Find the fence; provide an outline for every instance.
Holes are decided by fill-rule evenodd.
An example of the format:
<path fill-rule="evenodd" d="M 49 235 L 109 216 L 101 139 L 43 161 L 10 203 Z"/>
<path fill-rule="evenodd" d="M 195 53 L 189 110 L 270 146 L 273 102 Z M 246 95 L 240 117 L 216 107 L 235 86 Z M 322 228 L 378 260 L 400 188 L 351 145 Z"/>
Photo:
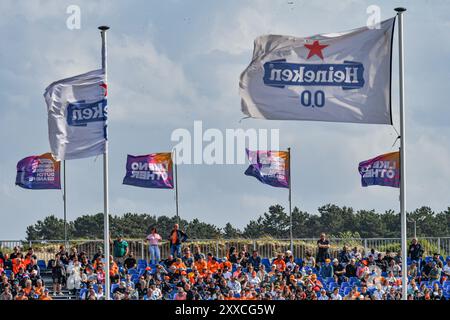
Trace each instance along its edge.
<path fill-rule="evenodd" d="M 250 251 L 254 249 L 258 250 L 261 256 L 271 258 L 275 256 L 277 252 L 284 252 L 290 249 L 290 241 L 287 239 L 278 239 L 267 238 L 263 239 L 195 239 L 183 244 L 183 247 L 188 247 L 193 251 L 195 246 L 199 246 L 201 252 L 206 253 L 210 252 L 219 257 L 226 257 L 231 247 L 235 247 L 239 251 L 245 248 Z M 363 253 L 369 252 L 372 248 L 379 252 L 385 253 L 388 250 L 392 252 L 398 252 L 400 249 L 400 238 L 368 238 L 364 239 L 352 238 L 330 238 L 330 253 L 335 258 L 344 245 L 346 245 L 351 248 L 356 247 Z M 7 254 L 16 246 L 26 250 L 29 246 L 33 248 L 38 259 L 47 260 L 52 259 L 58 250 L 60 245 L 64 244 L 64 240 L 33 241 L 11 240 L 0 240 L 0 250 Z M 431 255 L 436 252 L 445 257 L 450 254 L 450 237 L 441 237 L 437 238 L 420 238 L 420 242 L 425 251 L 425 255 Z M 83 251 L 91 258 L 97 251 L 98 247 L 103 247 L 103 240 L 76 240 L 67 242 L 66 248 L 76 247 L 79 252 Z M 304 257 L 308 249 L 315 257 L 317 249 L 317 238 L 311 238 L 307 239 L 294 239 L 294 257 Z M 143 239 L 128 239 L 130 251 L 134 253 L 137 259 L 142 259 L 149 260 L 148 244 Z M 161 256 L 164 258 L 168 256 L 170 251 L 168 241 L 162 243 L 161 248 Z"/>

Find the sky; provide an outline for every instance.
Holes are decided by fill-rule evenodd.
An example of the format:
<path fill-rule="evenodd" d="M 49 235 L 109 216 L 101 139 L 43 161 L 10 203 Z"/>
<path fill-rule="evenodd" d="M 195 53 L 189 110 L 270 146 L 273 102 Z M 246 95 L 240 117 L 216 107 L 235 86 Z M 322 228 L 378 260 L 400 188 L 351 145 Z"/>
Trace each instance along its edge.
<path fill-rule="evenodd" d="M 169 151 L 176 143 L 171 141 L 171 133 L 180 127 L 193 131 L 194 121 L 201 120 L 204 128 L 231 129 L 235 128 L 280 129 L 280 148 L 292 147 L 292 204 L 311 213 L 327 203 L 350 206 L 356 209 L 399 210 L 399 189 L 384 187 L 361 188 L 357 166 L 358 162 L 398 149 L 398 143 L 393 146 L 399 128 L 398 93 L 398 49 L 396 35 L 394 41 L 392 94 L 394 126 L 313 122 L 242 119 L 238 89 L 240 74 L 251 61 L 254 38 L 267 33 L 304 37 L 316 34 L 343 31 L 364 26 L 368 18 L 367 7 L 374 4 L 380 7 L 382 21 L 395 15 L 393 8 L 403 5 L 408 9 L 404 18 L 407 211 L 425 205 L 438 212 L 450 206 L 450 135 L 448 98 L 450 42 L 450 1 L 379 1 L 347 0 L 339 1 L 263 0 L 241 1 L 175 0 L 153 1 L 27 1 L 1 0 L 0 6 L 0 137 L 1 156 L 0 161 L 0 239 L 24 239 L 27 226 L 51 214 L 63 218 L 62 190 L 25 190 L 14 185 L 17 161 L 27 156 L 49 152 L 46 106 L 43 97 L 44 89 L 53 81 L 100 68 L 100 37 L 97 26 L 107 24 L 112 28 L 108 32 L 108 69 L 110 213 L 119 215 L 130 212 L 172 216 L 175 212 L 174 192 L 170 190 L 144 189 L 122 185 L 127 154 L 137 155 Z M 243 174 L 247 165 L 182 165 L 178 166 L 180 217 L 190 220 L 194 218 L 222 227 L 228 222 L 240 228 L 266 211 L 273 204 L 288 205 L 288 190 L 267 186 Z M 102 157 L 67 161 L 68 220 L 103 211 Z M 78 5 L 81 11 L 81 29 L 70 30 L 66 25 L 68 5 Z"/>

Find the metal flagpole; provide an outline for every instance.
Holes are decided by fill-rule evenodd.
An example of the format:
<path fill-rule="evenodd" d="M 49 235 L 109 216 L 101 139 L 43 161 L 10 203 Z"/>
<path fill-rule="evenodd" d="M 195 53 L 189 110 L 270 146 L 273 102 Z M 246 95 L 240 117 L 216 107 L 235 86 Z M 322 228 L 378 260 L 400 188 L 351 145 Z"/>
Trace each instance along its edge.
<path fill-rule="evenodd" d="M 401 227 L 401 241 L 402 263 L 402 300 L 407 300 L 407 232 L 406 201 L 406 180 L 405 160 L 406 153 L 405 146 L 405 125 L 404 102 L 404 59 L 403 36 L 403 13 L 407 9 L 399 7 L 400 8 L 395 8 L 398 18 L 398 29 L 399 51 L 399 97 L 400 119 L 400 205 Z"/>
<path fill-rule="evenodd" d="M 289 205 L 290 225 L 290 249 L 293 255 L 294 252 L 293 249 L 293 228 L 292 211 L 292 207 L 291 188 L 291 149 L 290 147 L 286 150 L 288 150 L 288 157 L 289 179 Z"/>
<path fill-rule="evenodd" d="M 105 264 L 105 299 L 110 301 L 110 287 L 111 289 L 110 280 L 110 266 L 109 225 L 109 210 L 108 187 L 108 141 L 106 138 L 105 145 L 105 151 L 103 155 L 103 165 L 104 187 L 104 242 Z M 110 28 L 107 26 L 101 26 L 97 29 L 101 30 L 102 46 L 102 69 L 104 70 L 105 78 L 105 83 L 107 86 L 107 46 L 106 31 Z"/>
<path fill-rule="evenodd" d="M 176 149 L 174 149 L 174 163 L 175 181 L 175 194 L 176 210 L 176 214 L 178 222 L 179 225 L 180 223 L 179 211 L 178 194 L 178 181 L 177 164 Z"/>
<path fill-rule="evenodd" d="M 67 250 L 68 246 L 68 241 L 67 222 L 67 192 L 66 173 L 66 162 L 67 161 L 63 160 L 63 177 L 64 185 L 63 196 L 64 224 L 64 244 Z"/>

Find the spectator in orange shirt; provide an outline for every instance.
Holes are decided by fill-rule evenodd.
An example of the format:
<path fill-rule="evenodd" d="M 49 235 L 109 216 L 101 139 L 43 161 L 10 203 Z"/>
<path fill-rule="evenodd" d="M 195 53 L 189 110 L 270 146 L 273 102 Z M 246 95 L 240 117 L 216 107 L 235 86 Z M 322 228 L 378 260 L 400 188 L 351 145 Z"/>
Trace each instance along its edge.
<path fill-rule="evenodd" d="M 176 271 L 174 272 L 180 273 L 182 271 L 186 270 L 187 268 L 185 264 L 183 263 L 181 258 L 176 258 L 175 262 L 172 265 L 172 267 L 175 267 Z"/>
<path fill-rule="evenodd" d="M 117 282 L 120 278 L 119 270 L 118 266 L 116 262 L 114 262 L 114 259 L 111 255 L 110 258 L 110 277 L 113 283 Z"/>
<path fill-rule="evenodd" d="M 19 272 L 20 268 L 23 268 L 24 271 L 26 267 L 23 262 L 23 259 L 19 257 L 12 259 L 12 269 L 15 275 L 16 274 Z"/>
<path fill-rule="evenodd" d="M 230 261 L 225 257 L 222 259 L 222 263 L 220 265 L 220 269 L 224 270 L 226 266 L 227 268 L 228 266 L 228 270 L 232 270 L 232 265 Z"/>
<path fill-rule="evenodd" d="M 49 295 L 49 291 L 50 290 L 46 289 L 45 288 L 44 293 L 39 299 L 40 300 L 52 300 L 52 299 Z"/>
<path fill-rule="evenodd" d="M 220 268 L 220 264 L 217 261 L 215 257 L 213 257 L 211 253 L 208 253 L 208 258 L 207 267 L 210 272 L 215 273 L 216 273 L 219 268 Z"/>
<path fill-rule="evenodd" d="M 26 298 L 30 298 L 32 294 L 33 290 L 31 279 L 30 281 L 29 279 L 25 281 L 25 287 L 23 289 L 24 295 L 28 297 Z"/>
<path fill-rule="evenodd" d="M 17 294 L 15 298 L 13 299 L 16 300 L 30 300 L 26 297 L 28 296 L 25 296 L 23 290 L 20 290 Z"/>
<path fill-rule="evenodd" d="M 284 272 L 286 268 L 286 264 L 283 258 L 283 255 L 279 253 L 277 256 L 277 257 L 273 262 L 273 263 L 276 267 L 278 271 L 283 272 Z"/>
<path fill-rule="evenodd" d="M 207 270 L 207 263 L 203 254 L 200 254 L 200 256 L 198 260 L 194 262 L 194 264 L 198 271 L 200 272 L 204 269 L 206 268 Z"/>
<path fill-rule="evenodd" d="M 36 295 L 40 298 L 44 293 L 45 287 L 44 287 L 41 279 L 38 279 L 36 283 L 36 285 L 33 290 L 35 295 Z"/>

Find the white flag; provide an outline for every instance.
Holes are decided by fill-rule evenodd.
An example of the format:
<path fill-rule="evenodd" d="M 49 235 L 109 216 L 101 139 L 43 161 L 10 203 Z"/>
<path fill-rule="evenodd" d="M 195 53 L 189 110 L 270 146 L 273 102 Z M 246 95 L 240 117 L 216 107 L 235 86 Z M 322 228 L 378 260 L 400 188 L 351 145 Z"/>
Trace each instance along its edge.
<path fill-rule="evenodd" d="M 57 160 L 66 160 L 90 157 L 104 153 L 105 149 L 105 142 L 107 138 L 107 102 L 106 98 L 107 90 L 104 71 L 105 70 L 101 69 L 54 82 L 46 88 L 44 95 L 46 101 L 48 113 L 49 140 L 52 153 Z"/>
<path fill-rule="evenodd" d="M 362 123 L 391 124 L 391 69 L 393 33 L 395 18 L 391 18 L 380 23 L 380 29 L 371 29 L 364 27 L 345 32 L 319 35 L 303 38 L 275 35 L 260 36 L 255 40 L 253 58 L 251 63 L 240 77 L 240 89 L 242 112 L 246 115 L 253 118 L 283 120 L 307 120 Z"/>

